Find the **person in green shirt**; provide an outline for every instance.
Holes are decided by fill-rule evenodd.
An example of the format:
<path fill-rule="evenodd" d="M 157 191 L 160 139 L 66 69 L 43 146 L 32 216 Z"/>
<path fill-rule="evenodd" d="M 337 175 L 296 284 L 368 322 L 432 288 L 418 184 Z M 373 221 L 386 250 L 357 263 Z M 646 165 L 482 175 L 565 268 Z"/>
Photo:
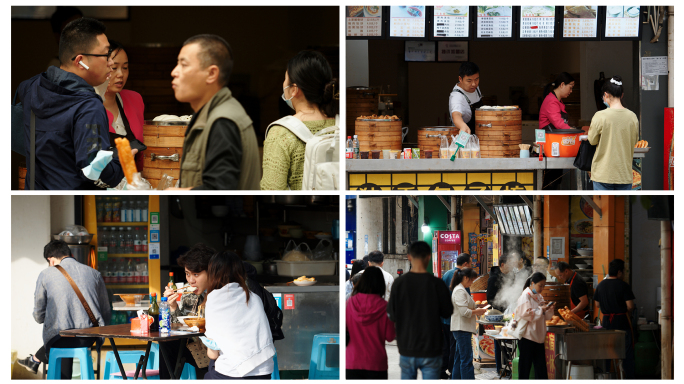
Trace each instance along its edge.
<path fill-rule="evenodd" d="M 334 95 L 339 92 L 338 80 L 334 78 L 330 64 L 320 52 L 306 50 L 300 52 L 288 62 L 283 85 L 283 93 L 282 98 L 294 112 L 293 117 L 301 121 L 312 134 L 335 125 L 335 117 L 339 112 L 339 98 Z M 260 184 L 261 190 L 300 190 L 302 186 L 306 143 L 288 128 L 282 125 L 276 124 L 267 131 L 263 152 L 263 174 Z"/>
<path fill-rule="evenodd" d="M 597 112 L 592 119 L 588 135 L 589 143 L 597 146 L 593 159 L 591 169 L 591 178 L 595 190 L 632 190 L 632 162 L 634 150 L 639 134 L 638 130 L 639 124 L 637 116 L 622 105 L 621 101 L 624 91 L 621 76 L 613 76 L 610 80 L 605 82 L 602 88 L 604 104 L 609 108 L 602 111 Z"/>

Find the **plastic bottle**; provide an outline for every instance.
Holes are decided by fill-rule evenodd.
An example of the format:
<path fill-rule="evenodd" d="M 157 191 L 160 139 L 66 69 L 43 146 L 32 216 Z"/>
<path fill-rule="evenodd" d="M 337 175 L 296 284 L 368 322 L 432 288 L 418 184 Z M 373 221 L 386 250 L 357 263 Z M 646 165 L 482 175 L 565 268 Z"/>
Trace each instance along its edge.
<path fill-rule="evenodd" d="M 360 145 L 358 139 L 358 135 L 354 135 L 353 144 L 354 159 L 360 159 L 359 150 Z"/>
<path fill-rule="evenodd" d="M 134 275 L 133 272 L 132 260 L 128 258 L 125 262 L 125 270 L 124 268 L 125 274 L 125 283 L 128 284 L 132 284 Z"/>
<path fill-rule="evenodd" d="M 142 272 L 142 259 L 135 259 L 135 263 L 134 265 L 135 269 L 134 274 L 134 280 L 136 284 L 141 284 L 143 283 Z"/>
<path fill-rule="evenodd" d="M 114 199 L 113 197 L 112 210 L 112 222 L 121 222 L 121 218 L 120 214 L 121 208 L 121 200 L 119 197 L 115 197 Z"/>
<path fill-rule="evenodd" d="M 142 253 L 148 253 L 148 236 L 147 227 L 142 227 L 142 237 L 141 239 Z"/>
<path fill-rule="evenodd" d="M 167 301 L 167 297 L 162 297 L 161 302 L 159 306 L 159 329 L 160 333 L 168 333 L 170 330 L 170 309 Z"/>
<path fill-rule="evenodd" d="M 108 197 L 105 198 L 104 207 L 104 222 L 111 222 L 112 220 L 112 208 L 111 199 Z"/>
<path fill-rule="evenodd" d="M 141 220 L 139 221 L 146 222 L 148 221 L 148 203 L 147 199 L 143 198 L 140 202 L 141 212 Z"/>
<path fill-rule="evenodd" d="M 126 199 L 122 199 L 121 204 L 120 212 L 121 222 L 128 222 L 132 221 L 130 217 L 127 215 L 128 211 L 128 202 Z"/>
<path fill-rule="evenodd" d="M 126 241 L 125 236 L 124 227 L 119 227 L 118 231 L 119 231 L 117 239 L 117 245 L 119 253 L 124 254 L 126 253 Z"/>
<path fill-rule="evenodd" d="M 98 223 L 104 221 L 104 212 L 105 214 L 104 206 L 104 202 L 103 198 L 99 197 L 96 200 L 96 219 Z"/>
<path fill-rule="evenodd" d="M 143 281 L 141 282 L 147 284 L 149 283 L 148 264 L 146 259 L 142 259 L 141 276 Z"/>
<path fill-rule="evenodd" d="M 125 265 L 123 259 L 119 259 L 119 260 L 117 264 L 117 283 L 120 284 L 124 284 L 126 280 L 126 276 Z"/>
<path fill-rule="evenodd" d="M 133 207 L 134 201 L 132 198 L 129 198 L 127 203 L 126 214 L 127 220 L 130 222 L 134 222 L 135 220 L 134 215 L 134 211 Z"/>
<path fill-rule="evenodd" d="M 134 253 L 134 234 L 132 228 L 133 227 L 127 227 L 126 236 L 126 250 L 128 254 L 130 254 Z"/>
<path fill-rule="evenodd" d="M 142 251 L 142 244 L 141 239 L 140 228 L 135 226 L 133 234 L 133 252 L 136 253 L 141 253 Z"/>
<path fill-rule="evenodd" d="M 132 199 L 131 204 L 133 211 L 134 222 L 141 222 L 141 211 L 140 206 L 138 201 L 133 200 Z"/>
<path fill-rule="evenodd" d="M 353 157 L 353 141 L 351 136 L 348 136 L 347 138 L 346 147 L 345 158 L 348 159 L 352 159 Z"/>

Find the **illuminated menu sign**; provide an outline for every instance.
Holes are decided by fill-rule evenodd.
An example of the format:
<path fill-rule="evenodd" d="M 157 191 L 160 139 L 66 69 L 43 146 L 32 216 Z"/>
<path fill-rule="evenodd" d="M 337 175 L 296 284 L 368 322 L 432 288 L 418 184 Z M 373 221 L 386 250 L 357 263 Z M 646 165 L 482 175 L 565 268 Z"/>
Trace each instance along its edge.
<path fill-rule="evenodd" d="M 563 38 L 597 38 L 597 18 L 598 6 L 565 6 L 563 12 Z"/>
<path fill-rule="evenodd" d="M 606 6 L 605 37 L 639 37 L 639 24 L 640 6 Z"/>
<path fill-rule="evenodd" d="M 433 31 L 434 37 L 465 38 L 469 37 L 469 6 L 434 6 Z"/>
<path fill-rule="evenodd" d="M 512 6 L 477 6 L 477 38 L 512 38 L 512 26 L 513 22 L 512 17 Z"/>
<path fill-rule="evenodd" d="M 390 6 L 390 28 L 389 37 L 407 37 L 424 38 L 426 35 L 426 25 L 425 6 Z"/>
<path fill-rule="evenodd" d="M 555 38 L 555 6 L 521 6 L 520 21 L 520 38 Z"/>
<path fill-rule="evenodd" d="M 346 37 L 367 37 L 382 36 L 382 6 L 346 6 Z"/>

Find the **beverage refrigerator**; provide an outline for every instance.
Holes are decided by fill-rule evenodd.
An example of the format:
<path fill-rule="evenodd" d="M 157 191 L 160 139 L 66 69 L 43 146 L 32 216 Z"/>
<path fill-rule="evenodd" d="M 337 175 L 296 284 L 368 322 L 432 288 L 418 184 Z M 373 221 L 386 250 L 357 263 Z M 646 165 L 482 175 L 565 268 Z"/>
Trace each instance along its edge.
<path fill-rule="evenodd" d="M 462 254 L 462 235 L 461 231 L 433 231 L 432 248 L 432 267 L 434 275 L 441 278 L 444 273 L 456 266 L 456 259 L 461 252 Z"/>

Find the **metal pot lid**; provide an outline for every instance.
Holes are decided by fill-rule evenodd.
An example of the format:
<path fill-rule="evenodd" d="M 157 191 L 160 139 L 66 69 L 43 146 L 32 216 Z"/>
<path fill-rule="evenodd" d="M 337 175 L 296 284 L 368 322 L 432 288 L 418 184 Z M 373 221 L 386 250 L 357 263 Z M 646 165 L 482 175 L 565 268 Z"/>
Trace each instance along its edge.
<path fill-rule="evenodd" d="M 428 127 L 423 127 L 419 128 L 419 130 L 436 131 L 451 131 L 452 129 L 456 129 L 456 127 L 440 126 L 432 126 Z"/>
<path fill-rule="evenodd" d="M 145 120 L 144 125 L 166 126 L 187 126 L 189 125 L 189 121 L 163 121 Z"/>

